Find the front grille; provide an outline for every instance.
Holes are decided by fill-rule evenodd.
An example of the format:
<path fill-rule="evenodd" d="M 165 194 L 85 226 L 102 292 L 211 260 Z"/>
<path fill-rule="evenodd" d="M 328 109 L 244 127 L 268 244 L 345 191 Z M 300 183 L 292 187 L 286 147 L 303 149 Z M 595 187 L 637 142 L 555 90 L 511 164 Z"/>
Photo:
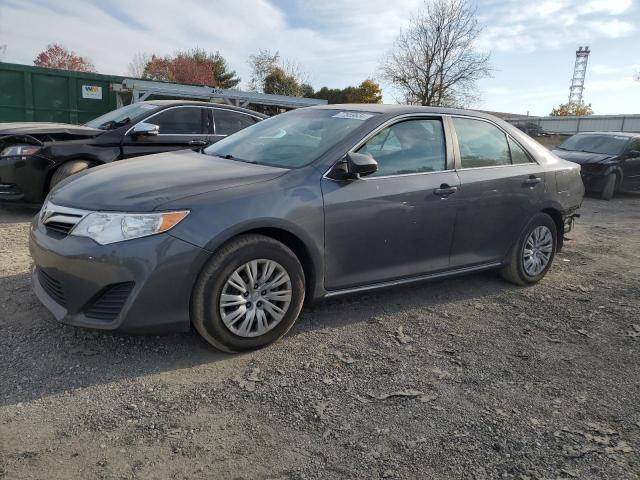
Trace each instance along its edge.
<path fill-rule="evenodd" d="M 61 283 L 52 276 L 43 270 L 38 267 L 37 273 L 40 284 L 46 293 L 55 301 L 62 306 L 66 308 L 66 302 L 63 288 Z"/>
<path fill-rule="evenodd" d="M 48 202 L 42 210 L 41 216 L 41 220 L 48 232 L 54 232 L 58 234 L 67 235 L 89 212 L 82 210 L 66 207 L 58 206 Z"/>
<path fill-rule="evenodd" d="M 85 312 L 85 316 L 96 319 L 105 321 L 114 320 L 119 314 L 124 304 L 129 296 L 134 285 L 134 282 L 126 282 L 112 285 L 103 290 L 103 291 Z"/>

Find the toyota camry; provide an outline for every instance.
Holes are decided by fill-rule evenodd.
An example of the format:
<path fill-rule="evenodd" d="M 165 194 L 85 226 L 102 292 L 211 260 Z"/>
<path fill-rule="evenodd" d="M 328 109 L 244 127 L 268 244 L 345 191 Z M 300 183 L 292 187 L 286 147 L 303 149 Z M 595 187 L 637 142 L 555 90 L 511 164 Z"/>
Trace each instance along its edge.
<path fill-rule="evenodd" d="M 83 327 L 151 333 L 194 328 L 215 347 L 227 351 L 244 351 L 266 346 L 285 334 L 298 318 L 304 302 L 390 286 L 494 269 L 511 283 L 532 286 L 547 274 L 582 201 L 584 191 L 579 165 L 558 158 L 518 129 L 492 116 L 472 111 L 397 105 L 336 105 L 300 109 L 261 121 L 198 152 L 183 150 L 96 167 L 63 180 L 49 195 L 31 227 L 30 246 L 35 265 L 33 283 L 36 295 L 60 322 Z"/>

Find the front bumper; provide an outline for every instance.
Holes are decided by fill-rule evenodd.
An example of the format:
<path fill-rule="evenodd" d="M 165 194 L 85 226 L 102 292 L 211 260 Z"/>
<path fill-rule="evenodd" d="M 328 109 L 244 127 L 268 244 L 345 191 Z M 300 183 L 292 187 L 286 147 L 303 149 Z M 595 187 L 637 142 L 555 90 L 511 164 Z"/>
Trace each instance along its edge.
<path fill-rule="evenodd" d="M 12 157 L 0 158 L 0 202 L 37 204 L 42 203 L 47 182 L 52 163 L 49 159 L 36 155 L 26 157 Z"/>
<path fill-rule="evenodd" d="M 48 232 L 36 217 L 32 226 L 30 237 L 30 249 L 35 265 L 32 281 L 35 294 L 59 322 L 71 325 L 109 330 L 118 330 L 135 333 L 162 333 L 170 331 L 185 331 L 190 328 L 189 311 L 191 292 L 201 267 L 209 256 L 208 252 L 167 234 L 161 234 L 114 244 L 102 246 L 87 238 L 69 236 Z"/>

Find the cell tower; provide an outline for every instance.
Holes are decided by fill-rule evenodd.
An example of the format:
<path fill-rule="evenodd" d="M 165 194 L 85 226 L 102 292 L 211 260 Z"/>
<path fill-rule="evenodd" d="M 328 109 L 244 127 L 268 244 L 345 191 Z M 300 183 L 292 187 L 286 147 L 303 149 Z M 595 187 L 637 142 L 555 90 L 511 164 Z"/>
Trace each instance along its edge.
<path fill-rule="evenodd" d="M 581 45 L 576 52 L 576 57 L 573 76 L 570 87 L 569 104 L 583 105 L 583 94 L 588 58 L 590 51 L 588 46 L 582 47 Z"/>

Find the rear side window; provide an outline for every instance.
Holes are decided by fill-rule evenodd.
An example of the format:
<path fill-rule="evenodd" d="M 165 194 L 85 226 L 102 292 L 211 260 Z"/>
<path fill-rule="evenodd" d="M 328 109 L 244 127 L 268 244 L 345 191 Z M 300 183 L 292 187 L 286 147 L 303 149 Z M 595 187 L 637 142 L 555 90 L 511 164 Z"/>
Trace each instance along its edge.
<path fill-rule="evenodd" d="M 446 170 L 446 151 L 442 124 L 440 120 L 432 119 L 402 121 L 383 130 L 377 134 L 358 150 L 359 153 L 371 155 L 378 163 L 378 170 L 369 177 L 422 173 Z"/>
<path fill-rule="evenodd" d="M 215 128 L 216 135 L 230 135 L 249 126 L 253 125 L 256 121 L 254 117 L 244 114 L 227 110 L 219 109 L 213 109 Z"/>
<path fill-rule="evenodd" d="M 493 125 L 484 121 L 453 117 L 453 122 L 456 132 L 460 154 L 461 164 L 462 168 L 472 168 L 492 166 L 511 165 L 511 160 L 509 147 L 505 133 Z"/>
<path fill-rule="evenodd" d="M 508 140 L 511 156 L 511 160 L 513 164 L 524 164 L 532 162 L 530 158 L 527 154 L 522 147 L 521 147 L 513 140 L 510 137 Z"/>
<path fill-rule="evenodd" d="M 204 109 L 195 107 L 178 107 L 176 108 L 171 108 L 161 112 L 147 120 L 148 123 L 154 124 L 160 127 L 159 133 L 164 135 L 168 134 L 173 135 L 198 135 L 205 134 Z"/>

